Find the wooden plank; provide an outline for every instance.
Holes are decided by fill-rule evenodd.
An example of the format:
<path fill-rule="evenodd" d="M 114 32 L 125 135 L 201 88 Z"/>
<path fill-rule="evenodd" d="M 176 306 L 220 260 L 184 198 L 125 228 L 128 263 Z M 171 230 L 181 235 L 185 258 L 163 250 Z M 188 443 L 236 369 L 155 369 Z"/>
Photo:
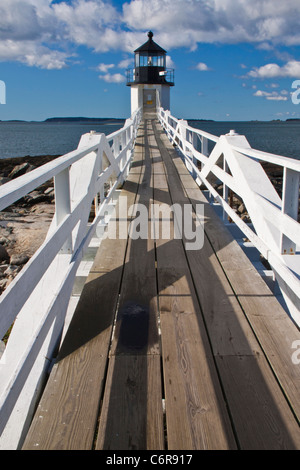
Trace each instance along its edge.
<path fill-rule="evenodd" d="M 221 265 L 211 249 L 210 243 L 207 238 L 201 250 L 194 252 L 186 252 L 193 277 L 195 287 L 199 298 L 212 345 L 217 361 L 218 368 L 236 431 L 240 448 L 257 448 L 294 448 L 299 445 L 299 428 L 281 390 L 270 369 L 267 361 L 247 321 L 243 317 L 244 313 L 234 298 L 234 294 L 225 276 Z M 189 195 L 191 191 L 196 192 L 187 181 L 188 176 L 181 180 L 186 187 L 186 191 Z M 179 189 L 171 187 L 172 202 L 176 202 Z M 210 213 L 205 212 L 205 221 L 214 227 L 214 219 L 210 220 Z M 162 155 L 170 167 L 170 157 L 167 152 L 162 150 Z M 241 362 L 244 366 L 243 374 L 237 367 Z M 253 416 L 251 423 L 247 421 L 249 414 Z M 282 428 L 279 440 L 277 428 Z M 251 377 L 251 388 L 247 378 Z M 174 154 L 174 150 L 169 147 L 170 153 Z M 220 233 L 215 230 L 215 237 Z M 182 193 L 178 199 L 182 201 Z M 228 265 L 231 257 L 227 257 Z"/>
<path fill-rule="evenodd" d="M 191 201 L 205 204 L 205 231 L 221 265 L 253 330 L 255 335 L 271 366 L 273 371 L 285 393 L 293 410 L 297 417 L 298 423 L 300 423 L 300 398 L 299 394 L 300 384 L 300 372 L 299 365 L 292 363 L 293 342 L 300 339 L 300 332 L 288 316 L 263 280 L 227 229 L 219 219 L 213 209 L 200 191 L 188 190 Z"/>
<path fill-rule="evenodd" d="M 140 355 L 122 356 L 111 356 L 106 386 L 110 393 L 105 395 L 103 403 L 96 449 L 101 450 L 164 450 L 163 418 L 162 407 L 161 375 L 160 356 L 150 355 L 144 356 Z"/>
<path fill-rule="evenodd" d="M 93 445 L 94 435 L 98 417 L 100 400 L 103 390 L 114 317 L 117 306 L 119 292 L 127 243 L 126 239 L 113 240 L 108 237 L 102 241 L 91 272 L 87 279 L 80 299 L 61 348 L 23 447 L 23 449 L 60 449 L 69 450 L 91 449 Z M 123 196 L 128 189 L 128 197 L 135 198 L 132 183 L 136 192 L 138 187 L 138 175 L 132 175 L 124 185 Z"/>
<path fill-rule="evenodd" d="M 145 122 L 145 156 L 142 180 L 140 184 L 137 199 L 137 203 L 142 205 L 147 211 L 146 218 L 141 221 L 148 227 L 147 238 L 133 237 L 133 225 L 131 229 L 120 294 L 119 305 L 109 361 L 108 376 L 102 407 L 96 449 L 131 450 L 164 449 L 164 440 L 160 352 L 157 319 L 157 293 L 154 242 L 151 238 L 150 225 L 148 221 L 148 212 L 153 191 L 152 184 L 151 150 L 148 142 L 149 124 Z"/>
<path fill-rule="evenodd" d="M 142 178 L 139 187 L 136 203 L 143 206 L 145 214 L 140 213 L 138 217 L 146 216 L 147 232 L 137 238 L 133 234 L 136 228 L 133 221 L 131 226 L 121 291 L 111 354 L 159 354 L 157 322 L 157 299 L 154 241 L 151 237 L 150 226 L 148 220 L 150 202 L 153 192 L 151 185 L 152 170 L 149 145 L 147 139 L 147 128 L 145 134 L 145 160 Z M 144 227 L 138 227 L 137 235 Z M 145 224 L 145 219 L 141 219 L 141 224 Z"/>
<path fill-rule="evenodd" d="M 274 386 L 274 377 L 263 356 L 241 356 L 237 357 L 231 356 L 218 356 L 217 362 L 221 370 L 227 370 L 223 375 L 223 383 L 226 390 L 236 430 L 242 450 L 299 450 L 300 444 L 299 428 L 293 417 L 292 413 L 288 412 L 285 398 L 278 387 Z M 261 374 L 261 380 L 258 380 L 258 374 Z M 273 406 L 269 405 L 273 402 Z"/>
<path fill-rule="evenodd" d="M 235 449 L 236 447 L 225 404 L 218 381 L 208 342 L 205 336 L 204 326 L 199 323 L 195 310 L 195 300 L 185 294 L 183 295 L 177 294 L 175 285 L 171 288 L 165 289 L 159 299 L 161 315 L 162 347 L 165 391 L 167 429 L 168 449 L 173 450 L 189 449 L 200 450 L 208 449 L 213 450 Z"/>
<path fill-rule="evenodd" d="M 156 238 L 160 318 L 166 410 L 168 449 L 234 449 L 236 446 L 220 385 L 217 376 L 214 363 L 204 325 L 201 321 L 200 308 L 194 291 L 181 240 L 171 239 L 167 241 Z M 155 191 L 154 203 L 161 199 L 160 195 L 162 190 Z"/>

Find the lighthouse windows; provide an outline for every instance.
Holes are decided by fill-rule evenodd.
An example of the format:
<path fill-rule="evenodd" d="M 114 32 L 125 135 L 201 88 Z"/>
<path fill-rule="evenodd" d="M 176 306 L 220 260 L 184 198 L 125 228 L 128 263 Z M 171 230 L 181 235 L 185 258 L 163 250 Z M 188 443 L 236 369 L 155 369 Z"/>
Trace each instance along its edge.
<path fill-rule="evenodd" d="M 140 67 L 143 67 L 148 65 L 148 57 L 146 56 L 141 55 L 140 58 Z"/>
<path fill-rule="evenodd" d="M 161 67 L 165 67 L 165 57 L 163 56 L 156 56 L 136 54 L 135 61 L 136 68 L 137 67 Z"/>

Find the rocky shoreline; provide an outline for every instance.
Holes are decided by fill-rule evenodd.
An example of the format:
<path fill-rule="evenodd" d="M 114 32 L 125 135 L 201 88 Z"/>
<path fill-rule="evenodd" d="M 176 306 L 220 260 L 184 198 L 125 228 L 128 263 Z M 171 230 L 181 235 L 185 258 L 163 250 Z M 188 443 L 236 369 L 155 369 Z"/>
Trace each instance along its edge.
<path fill-rule="evenodd" d="M 29 194 L 1 212 L 0 217 L 0 294 L 3 292 L 42 243 L 46 235 L 54 213 L 54 189 L 53 178 Z M 28 157 L 0 159 L 0 185 L 4 184 L 58 157 L 59 156 L 39 156 L 35 157 Z"/>

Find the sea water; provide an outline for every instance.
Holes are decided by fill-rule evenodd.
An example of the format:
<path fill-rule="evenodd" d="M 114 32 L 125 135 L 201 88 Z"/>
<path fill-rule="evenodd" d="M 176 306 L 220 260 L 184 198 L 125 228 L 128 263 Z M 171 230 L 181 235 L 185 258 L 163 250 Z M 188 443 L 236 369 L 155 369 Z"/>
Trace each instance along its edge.
<path fill-rule="evenodd" d="M 124 126 L 125 121 L 122 120 L 108 123 L 80 122 L 0 122 L 0 158 L 49 155 L 63 155 L 76 149 L 79 143 L 81 135 L 89 132 L 92 130 L 108 135 L 116 131 Z"/>
<path fill-rule="evenodd" d="M 265 122 L 259 121 L 241 122 L 226 122 L 204 121 L 190 121 L 189 124 L 193 127 L 200 129 L 214 135 L 220 136 L 225 134 L 234 129 L 237 133 L 246 137 L 251 147 L 255 149 L 300 160 L 300 121 L 275 121 Z"/>
<path fill-rule="evenodd" d="M 80 122 L 0 122 L 0 158 L 48 155 L 62 155 L 77 148 L 81 135 L 92 130 L 108 135 L 122 127 L 125 121 L 120 121 L 105 123 Z M 218 136 L 228 133 L 232 128 L 241 135 L 245 135 L 251 147 L 263 151 L 293 158 L 300 160 L 300 121 L 279 121 L 263 122 L 259 121 L 243 122 L 188 121 L 192 126 Z"/>

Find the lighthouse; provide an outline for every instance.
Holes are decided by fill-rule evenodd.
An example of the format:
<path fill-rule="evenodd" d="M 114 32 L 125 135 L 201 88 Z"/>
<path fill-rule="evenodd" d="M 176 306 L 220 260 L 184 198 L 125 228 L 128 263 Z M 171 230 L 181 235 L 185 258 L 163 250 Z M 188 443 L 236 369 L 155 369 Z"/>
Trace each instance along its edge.
<path fill-rule="evenodd" d="M 174 69 L 166 69 L 166 51 L 153 41 L 153 33 L 149 30 L 148 37 L 148 41 L 144 44 L 134 51 L 134 69 L 127 69 L 127 86 L 131 86 L 131 115 L 139 108 L 143 108 L 143 113 L 150 113 L 155 111 L 157 104 L 157 94 L 161 106 L 166 110 L 170 110 L 170 87 L 174 85 Z"/>

